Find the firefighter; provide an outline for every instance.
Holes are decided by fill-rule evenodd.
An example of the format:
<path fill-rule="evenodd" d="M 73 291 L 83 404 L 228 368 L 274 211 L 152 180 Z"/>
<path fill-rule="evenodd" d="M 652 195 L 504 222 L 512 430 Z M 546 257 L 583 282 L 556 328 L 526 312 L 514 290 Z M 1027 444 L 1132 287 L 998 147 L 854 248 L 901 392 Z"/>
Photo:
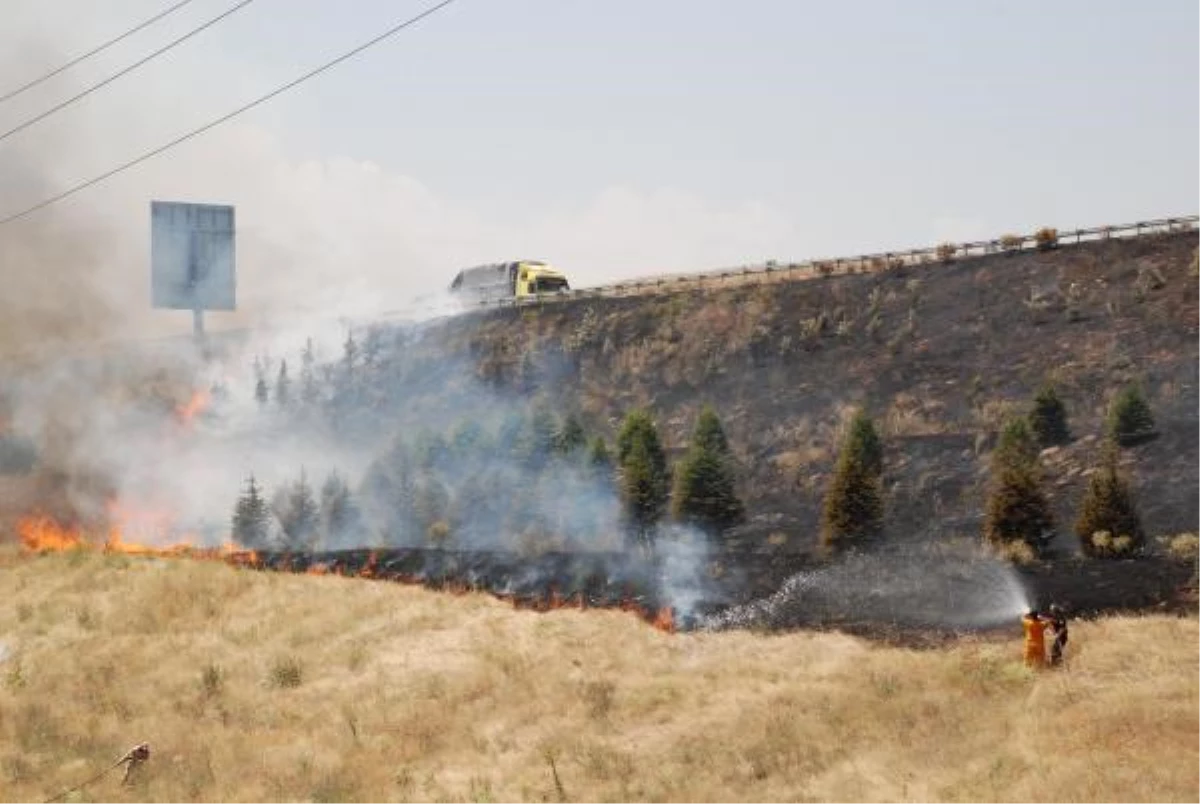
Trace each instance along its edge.
<path fill-rule="evenodd" d="M 1056 604 L 1052 604 L 1049 609 L 1049 615 L 1047 619 L 1049 623 L 1049 628 L 1053 638 L 1050 648 L 1049 662 L 1051 666 L 1057 666 L 1061 664 L 1065 647 L 1068 641 L 1068 628 L 1067 619 L 1062 608 Z"/>
<path fill-rule="evenodd" d="M 1036 608 L 1032 608 L 1023 616 L 1022 621 L 1024 632 L 1024 660 L 1027 667 L 1044 667 L 1046 662 L 1045 633 L 1048 624 L 1048 620 L 1042 617 Z"/>

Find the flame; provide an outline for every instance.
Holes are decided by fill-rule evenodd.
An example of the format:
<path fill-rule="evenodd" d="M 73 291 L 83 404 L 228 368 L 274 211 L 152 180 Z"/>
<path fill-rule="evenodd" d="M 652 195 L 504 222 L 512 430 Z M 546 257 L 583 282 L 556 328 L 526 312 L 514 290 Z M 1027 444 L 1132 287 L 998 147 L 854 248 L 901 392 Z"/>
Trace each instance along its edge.
<path fill-rule="evenodd" d="M 58 552 L 86 547 L 81 528 L 77 526 L 63 527 L 51 517 L 41 514 L 36 514 L 21 518 L 18 522 L 17 528 L 21 543 L 25 549 L 38 552 Z"/>
<path fill-rule="evenodd" d="M 257 566 L 259 562 L 256 552 L 244 550 L 229 541 L 217 547 L 199 547 L 190 535 L 184 534 L 182 540 L 168 541 L 175 532 L 172 516 L 168 513 L 151 510 L 134 510 L 113 500 L 107 505 L 108 521 L 107 534 L 99 530 L 89 539 L 80 525 L 65 526 L 51 516 L 39 513 L 23 517 L 18 521 L 17 528 L 23 549 L 34 552 L 59 552 L 75 549 L 88 549 L 120 554 L 165 557 L 183 557 L 226 561 L 237 566 Z"/>
<path fill-rule="evenodd" d="M 413 585 L 434 586 L 452 594 L 461 595 L 488 590 L 464 578 L 430 579 L 421 575 L 405 575 L 379 567 L 379 553 L 373 550 L 357 573 L 340 561 L 311 562 L 286 554 L 267 563 L 257 551 L 244 549 L 230 542 L 212 548 L 198 547 L 190 540 L 166 543 L 174 531 L 171 514 L 153 510 L 137 510 L 113 501 L 108 506 L 109 523 L 106 541 L 88 540 L 80 525 L 64 525 L 44 513 L 33 514 L 18 520 L 17 529 L 23 549 L 36 552 L 58 552 L 76 549 L 90 549 L 130 555 L 218 560 L 240 568 L 273 570 L 283 572 L 304 572 L 311 575 L 356 575 L 361 578 L 390 580 Z M 523 594 L 500 591 L 490 592 L 494 597 L 509 602 L 516 609 L 544 612 L 567 608 L 613 608 L 638 615 L 643 621 L 666 633 L 675 633 L 677 625 L 673 608 L 668 605 L 653 611 L 626 587 L 621 596 L 592 601 L 581 590 L 565 595 L 554 583 L 543 591 Z"/>
<path fill-rule="evenodd" d="M 181 423 L 185 425 L 190 425 L 195 417 L 209 407 L 211 403 L 211 395 L 208 391 L 202 390 L 196 390 L 192 395 L 188 402 L 176 407 L 175 412 Z"/>
<path fill-rule="evenodd" d="M 362 578 L 372 578 L 376 577 L 376 573 L 378 561 L 378 556 L 377 552 L 373 551 L 368 554 L 367 562 L 358 574 Z"/>
<path fill-rule="evenodd" d="M 658 611 L 651 621 L 651 625 L 656 628 L 667 633 L 675 633 L 675 621 L 673 608 L 669 606 L 665 606 Z"/>

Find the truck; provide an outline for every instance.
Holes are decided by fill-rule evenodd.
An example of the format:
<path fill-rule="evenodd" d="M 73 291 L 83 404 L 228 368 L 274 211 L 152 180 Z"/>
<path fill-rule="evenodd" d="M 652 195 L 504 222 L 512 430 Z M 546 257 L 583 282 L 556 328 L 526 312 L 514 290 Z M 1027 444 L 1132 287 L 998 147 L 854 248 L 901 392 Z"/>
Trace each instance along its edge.
<path fill-rule="evenodd" d="M 509 300 L 520 300 L 549 295 L 567 294 L 571 289 L 565 275 L 547 263 L 534 260 L 519 260 L 521 261 L 487 264 L 461 270 L 454 278 L 449 288 L 451 293 L 461 296 L 466 301 L 481 303 Z"/>

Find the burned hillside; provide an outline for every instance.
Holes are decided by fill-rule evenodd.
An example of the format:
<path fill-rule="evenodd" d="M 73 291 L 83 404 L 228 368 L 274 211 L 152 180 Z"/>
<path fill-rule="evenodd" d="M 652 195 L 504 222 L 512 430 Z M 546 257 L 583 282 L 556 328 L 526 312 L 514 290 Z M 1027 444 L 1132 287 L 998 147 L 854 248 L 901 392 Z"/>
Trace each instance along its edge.
<path fill-rule="evenodd" d="M 406 402 L 426 420 L 436 422 L 463 379 L 454 369 L 462 365 L 497 394 L 577 413 L 588 430 L 612 436 L 625 412 L 637 406 L 654 410 L 673 458 L 686 449 L 689 430 L 702 404 L 720 411 L 738 462 L 740 486 L 751 519 L 739 539 L 748 546 L 806 552 L 815 544 L 819 506 L 833 462 L 837 434 L 852 409 L 861 405 L 880 422 L 886 450 L 887 532 L 892 539 L 931 534 L 977 536 L 987 479 L 987 457 L 1004 417 L 1026 412 L 1040 386 L 1053 381 L 1069 412 L 1072 442 L 1041 456 L 1059 523 L 1058 549 L 1074 551 L 1069 525 L 1099 444 L 1110 399 L 1130 382 L 1142 386 L 1155 416 L 1159 437 L 1126 452 L 1123 459 L 1136 480 L 1143 517 L 1152 535 L 1195 530 L 1197 519 L 1197 290 L 1195 233 L 1173 233 L 1135 239 L 1092 242 L 1049 251 L 1004 254 L 884 272 L 725 288 L 713 286 L 666 295 L 640 295 L 484 312 L 442 321 L 407 337 L 393 372 L 426 377 L 426 387 Z"/>
<path fill-rule="evenodd" d="M 776 592 L 805 594 L 745 622 L 773 625 L 857 623 L 887 600 L 830 597 L 818 606 L 803 573 L 819 566 L 820 517 L 842 435 L 857 410 L 876 421 L 882 445 L 881 540 L 893 546 L 914 542 L 904 561 L 914 566 L 979 543 L 997 433 L 1008 418 L 1028 412 L 1037 391 L 1052 382 L 1068 416 L 1069 440 L 1036 456 L 1056 519 L 1047 558 L 1079 552 L 1070 526 L 1099 450 L 1111 399 L 1136 384 L 1148 402 L 1155 432 L 1121 451 L 1121 468 L 1133 477 L 1151 554 L 1166 551 L 1159 537 L 1196 530 L 1197 330 L 1196 234 L 1174 233 L 843 275 L 722 287 L 719 280 L 681 292 L 582 299 L 461 314 L 424 323 L 378 322 L 330 337 L 302 330 L 237 340 L 200 362 L 184 343 L 150 361 L 131 353 L 81 372 L 67 365 L 15 385 L 6 400 L 12 422 L 5 511 L 29 545 L 95 543 L 126 550 L 179 543 L 257 551 L 246 567 L 320 570 L 328 560 L 354 574 L 487 590 L 539 608 L 575 602 L 677 612 L 685 620 Z M 1176 601 L 1179 571 L 1132 597 L 1115 566 L 1089 608 Z M 703 466 L 705 519 L 679 507 L 685 466 Z M 1027 586 L 1063 590 L 1062 577 L 1100 577 L 1071 558 L 1060 571 L 1028 569 Z M 869 573 L 878 589 L 911 587 L 911 578 L 884 566 Z M 945 592 L 977 582 L 979 563 L 969 574 L 947 578 Z M 697 454 L 701 421 L 717 453 Z"/>

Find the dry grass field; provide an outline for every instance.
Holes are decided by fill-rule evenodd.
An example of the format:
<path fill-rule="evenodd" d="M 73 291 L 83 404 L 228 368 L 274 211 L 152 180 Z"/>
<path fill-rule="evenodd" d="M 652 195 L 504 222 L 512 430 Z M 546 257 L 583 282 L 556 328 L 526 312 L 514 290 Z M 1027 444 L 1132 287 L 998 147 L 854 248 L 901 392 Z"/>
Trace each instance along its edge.
<path fill-rule="evenodd" d="M 835 634 L 664 634 L 621 612 L 525 612 L 484 596 L 439 594 L 393 584 L 329 577 L 260 574 L 213 563 L 80 553 L 28 557 L 4 547 L 0 562 L 0 798 L 41 801 L 97 773 L 135 743 L 147 741 L 154 753 L 124 788 L 115 772 L 66 800 L 549 800 L 959 800 L 1196 801 L 1198 796 L 1198 630 L 1195 618 L 1122 618 L 1076 624 L 1067 669 L 1032 673 L 1021 666 L 1018 638 L 962 641 L 944 648 L 908 651 Z"/>

